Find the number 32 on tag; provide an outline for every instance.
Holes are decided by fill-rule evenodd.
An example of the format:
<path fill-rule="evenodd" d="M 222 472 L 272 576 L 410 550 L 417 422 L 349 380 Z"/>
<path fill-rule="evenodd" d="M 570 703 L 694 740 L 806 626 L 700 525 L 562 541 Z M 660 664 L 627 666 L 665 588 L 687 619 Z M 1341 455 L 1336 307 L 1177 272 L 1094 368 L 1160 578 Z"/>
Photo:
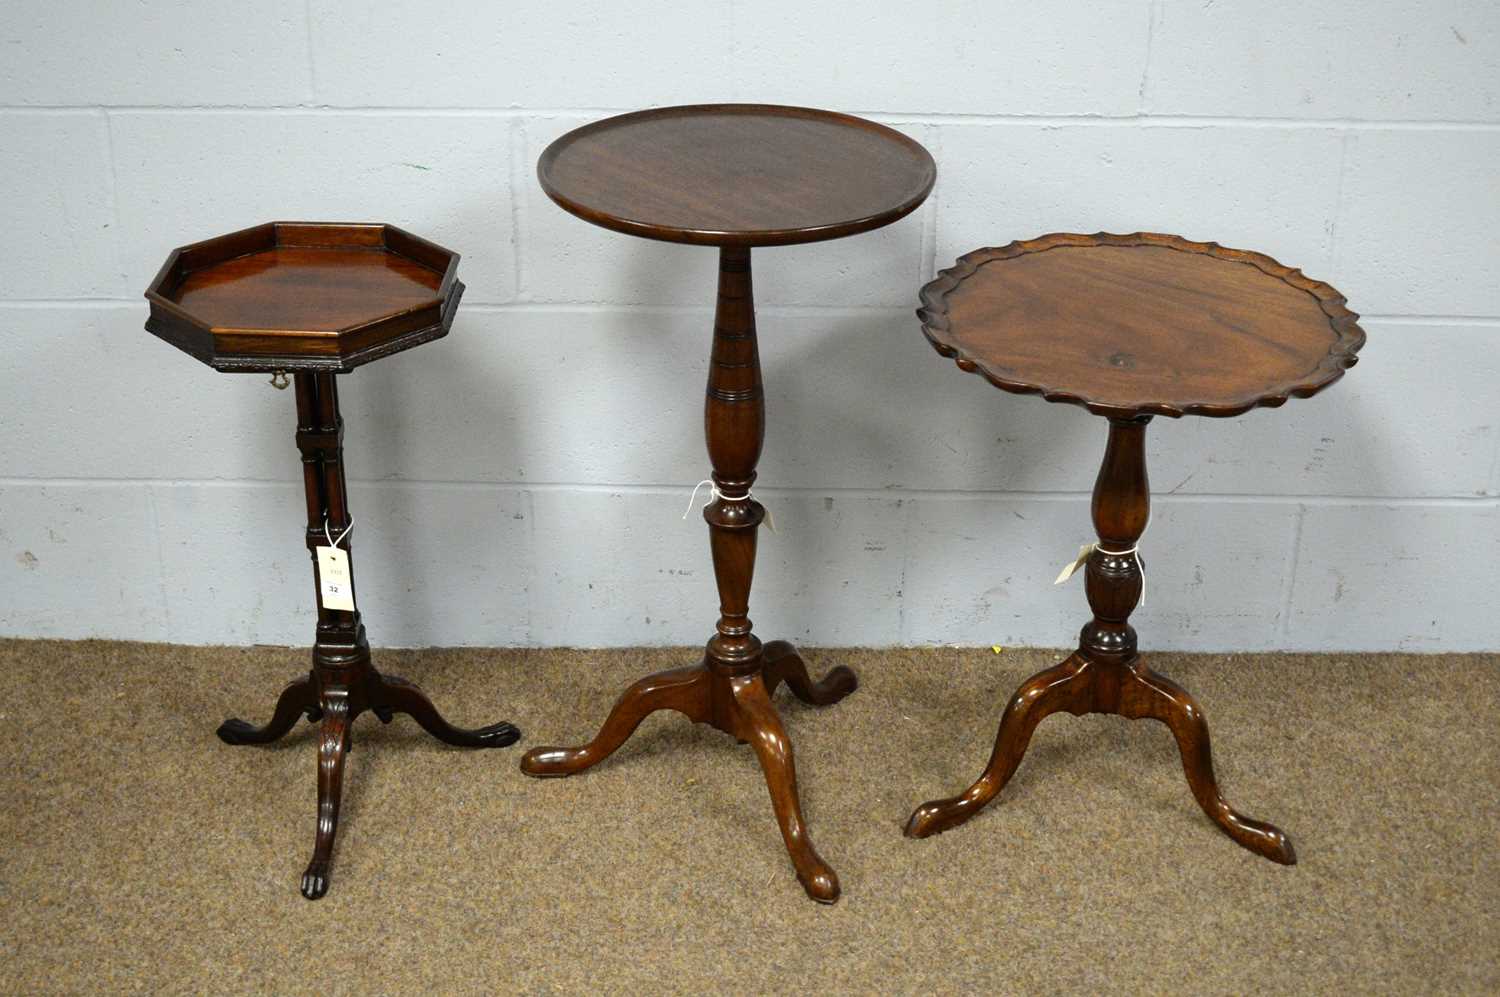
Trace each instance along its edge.
<path fill-rule="evenodd" d="M 354 611 L 355 607 L 351 574 L 347 552 L 341 548 L 318 546 L 316 551 L 322 608 L 333 610 Z"/>

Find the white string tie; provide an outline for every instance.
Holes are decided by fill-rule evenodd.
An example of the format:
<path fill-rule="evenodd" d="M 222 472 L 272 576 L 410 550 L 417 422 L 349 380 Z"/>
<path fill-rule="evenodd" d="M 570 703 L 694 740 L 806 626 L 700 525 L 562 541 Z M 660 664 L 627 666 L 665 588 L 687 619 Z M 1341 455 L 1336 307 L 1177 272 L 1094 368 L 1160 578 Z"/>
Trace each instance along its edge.
<path fill-rule="evenodd" d="M 351 516 L 348 524 L 336 540 L 331 535 L 328 517 L 325 516 L 324 528 L 325 534 L 325 538 L 328 539 L 328 546 L 332 548 L 337 548 L 351 532 L 354 524 L 353 518 Z"/>
<path fill-rule="evenodd" d="M 722 498 L 722 494 L 712 479 L 705 479 L 695 485 L 686 508 L 681 518 L 685 521 L 693 508 L 699 490 L 706 485 L 710 488 L 709 500 L 705 503 L 705 507 L 718 498 Z"/>
<path fill-rule="evenodd" d="M 1096 542 L 1082 545 L 1076 558 L 1065 566 L 1054 581 L 1054 585 L 1063 584 L 1086 564 L 1091 554 L 1096 550 L 1108 556 L 1125 557 L 1132 557 L 1141 576 L 1141 591 L 1138 606 L 1144 606 L 1146 599 L 1146 573 L 1143 562 L 1138 552 L 1139 542 L 1127 550 L 1117 551 L 1105 549 Z"/>
<path fill-rule="evenodd" d="M 685 521 L 693 509 L 698 492 L 705 485 L 709 486 L 710 492 L 708 501 L 704 503 L 704 508 L 711 504 L 717 499 L 726 499 L 725 495 L 719 490 L 713 479 L 702 479 L 694 488 L 690 496 L 689 502 L 681 518 Z M 773 533 L 777 532 L 774 522 L 774 518 L 769 508 L 762 505 L 765 515 L 766 524 Z M 753 499 L 753 492 L 746 492 L 745 500 Z"/>

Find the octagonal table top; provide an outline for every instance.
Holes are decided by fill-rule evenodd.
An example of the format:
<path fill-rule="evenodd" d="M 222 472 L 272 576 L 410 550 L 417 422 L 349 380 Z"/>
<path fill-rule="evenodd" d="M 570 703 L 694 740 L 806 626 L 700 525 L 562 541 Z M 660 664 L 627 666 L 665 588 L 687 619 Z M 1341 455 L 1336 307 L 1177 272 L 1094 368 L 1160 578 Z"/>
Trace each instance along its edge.
<path fill-rule="evenodd" d="M 146 329 L 217 369 L 236 371 L 342 371 L 447 334 L 463 287 L 456 277 L 459 255 L 388 224 L 272 222 L 173 250 L 145 294 L 152 307 Z"/>

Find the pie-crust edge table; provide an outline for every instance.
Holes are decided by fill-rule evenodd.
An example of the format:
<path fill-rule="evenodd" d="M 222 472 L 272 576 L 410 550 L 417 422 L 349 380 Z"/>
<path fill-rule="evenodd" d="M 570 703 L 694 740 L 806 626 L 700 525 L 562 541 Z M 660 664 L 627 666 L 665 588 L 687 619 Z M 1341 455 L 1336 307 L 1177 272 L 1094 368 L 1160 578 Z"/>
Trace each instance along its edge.
<path fill-rule="evenodd" d="M 1149 669 L 1137 651 L 1137 636 L 1127 620 L 1143 594 L 1144 576 L 1137 546 L 1150 518 L 1150 497 L 1145 458 L 1145 431 L 1154 414 L 1232 416 L 1258 406 L 1278 407 L 1290 397 L 1309 397 L 1335 381 L 1355 362 L 1366 337 L 1338 291 L 1264 255 L 1152 233 L 1097 235 L 1056 234 L 968 253 L 922 289 L 919 314 L 924 334 L 936 351 L 1005 390 L 1078 405 L 1109 419 L 1107 444 L 1092 496 L 1092 520 L 1099 539 L 1084 564 L 1085 590 L 1094 618 L 1082 628 L 1078 647 L 1066 660 L 1031 677 L 1012 696 L 1004 712 L 990 759 L 980 777 L 958 796 L 922 803 L 909 817 L 904 833 L 918 839 L 951 829 L 973 817 L 1000 792 L 1017 769 L 1039 722 L 1055 712 L 1099 713 L 1158 720 L 1169 727 L 1179 747 L 1184 772 L 1196 802 L 1229 837 L 1252 852 L 1288 866 L 1297 862 L 1293 844 L 1278 827 L 1243 815 L 1225 802 L 1213 769 L 1208 728 L 1200 706 L 1182 687 Z M 1099 386 L 1118 381 L 1105 375 L 1062 377 L 1070 383 L 1037 381 L 1001 349 L 979 350 L 956 334 L 950 311 L 951 297 L 984 267 L 1003 275 L 1005 263 L 1071 247 L 1154 247 L 1255 269 L 1268 289 L 1278 282 L 1305 293 L 1310 328 L 1322 321 L 1327 343 L 1314 341 L 1305 373 L 1243 391 L 1206 392 L 1202 397 L 1125 398 Z M 1060 329 L 1048 324 L 1056 299 L 1016 318 L 1036 329 L 1061 332 L 1097 370 L 1134 366 L 1137 359 L 1112 340 L 1110 308 L 1085 304 L 1080 312 L 1096 321 L 1095 329 Z M 1072 293 L 1081 299 L 1097 293 L 1103 303 L 1119 284 L 1089 288 L 1086 273 L 1073 273 Z M 1253 343 L 1255 318 L 1232 329 L 1235 344 Z M 1149 326 L 1149 338 L 1136 341 L 1149 349 L 1174 333 L 1168 328 Z M 1003 310 L 997 309 L 990 316 L 994 344 L 1005 337 Z M 1024 292 L 1012 293 L 1006 304 L 1014 315 Z M 1146 313 L 1158 305 L 1148 293 Z"/>

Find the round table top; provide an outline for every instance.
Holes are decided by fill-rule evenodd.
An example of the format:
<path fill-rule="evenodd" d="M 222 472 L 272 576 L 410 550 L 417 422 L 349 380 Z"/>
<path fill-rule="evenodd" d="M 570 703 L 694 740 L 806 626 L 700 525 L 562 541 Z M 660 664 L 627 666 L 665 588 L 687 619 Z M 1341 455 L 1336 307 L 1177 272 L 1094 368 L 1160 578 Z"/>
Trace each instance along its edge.
<path fill-rule="evenodd" d="M 796 244 L 843 237 L 882 227 L 912 212 L 928 195 L 936 177 L 935 161 L 922 145 L 893 129 L 853 116 L 805 108 L 763 105 L 721 104 L 662 108 L 619 115 L 577 128 L 551 143 L 538 160 L 540 186 L 565 210 L 601 226 L 641 237 L 691 244 L 742 247 Z"/>
<path fill-rule="evenodd" d="M 1150 414 L 1232 416 L 1257 406 L 1280 406 L 1291 396 L 1309 397 L 1339 378 L 1353 363 L 1366 338 L 1338 291 L 1260 254 L 1160 234 L 1100 235 L 1058 234 L 969 253 L 921 290 L 923 331 L 937 351 L 1006 390 L 1084 406 L 1096 414 L 1124 418 Z"/>

